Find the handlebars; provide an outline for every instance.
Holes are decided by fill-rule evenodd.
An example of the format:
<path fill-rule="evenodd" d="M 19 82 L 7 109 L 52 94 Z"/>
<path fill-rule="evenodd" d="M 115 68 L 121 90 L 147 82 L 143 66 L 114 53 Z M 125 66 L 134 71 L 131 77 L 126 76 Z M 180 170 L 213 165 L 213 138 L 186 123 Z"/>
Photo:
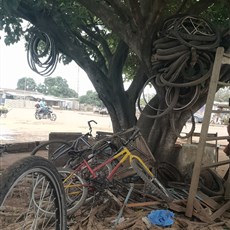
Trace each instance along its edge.
<path fill-rule="evenodd" d="M 112 140 L 116 138 L 118 138 L 122 141 L 122 145 L 125 146 L 127 146 L 130 142 L 135 140 L 140 134 L 140 129 L 137 127 L 135 126 L 129 129 L 118 132 L 108 137 L 106 137 L 102 139 L 101 140 L 96 142 L 93 146 L 93 150 L 97 149 L 101 144 Z M 125 135 L 131 132 L 133 132 L 131 136 L 126 140 L 127 139 L 120 137 Z"/>
<path fill-rule="evenodd" d="M 92 128 L 91 124 L 92 122 L 96 124 L 98 123 L 94 120 L 90 120 L 91 121 L 88 121 L 89 130 L 89 134 L 90 136 L 92 132 Z"/>

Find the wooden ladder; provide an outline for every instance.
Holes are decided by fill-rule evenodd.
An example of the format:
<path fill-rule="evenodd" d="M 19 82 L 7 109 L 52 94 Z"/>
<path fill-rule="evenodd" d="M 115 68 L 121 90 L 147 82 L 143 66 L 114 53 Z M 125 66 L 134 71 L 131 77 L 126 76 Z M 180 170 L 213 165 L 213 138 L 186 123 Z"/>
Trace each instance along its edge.
<path fill-rule="evenodd" d="M 226 54 L 223 47 L 218 47 L 217 49 L 211 77 L 210 82 L 206 105 L 205 110 L 204 117 L 202 125 L 200 137 L 198 145 L 197 154 L 194 164 L 193 172 L 192 177 L 186 209 L 185 215 L 188 217 L 192 217 L 194 206 L 195 199 L 197 192 L 200 175 L 201 170 L 202 166 L 202 160 L 208 133 L 209 124 L 211 116 L 215 95 L 218 85 L 230 86 L 230 83 L 219 82 L 219 77 L 222 64 L 226 64 L 230 65 L 230 54 Z M 219 162 L 202 167 L 206 168 L 214 167 L 225 164 L 230 164 L 230 159 L 223 162 Z M 229 196 L 230 200 L 230 176 L 229 174 L 225 197 Z M 219 139 L 229 139 L 229 136 L 225 136 L 223 137 L 216 137 Z M 210 138 L 207 139 L 210 140 Z"/>

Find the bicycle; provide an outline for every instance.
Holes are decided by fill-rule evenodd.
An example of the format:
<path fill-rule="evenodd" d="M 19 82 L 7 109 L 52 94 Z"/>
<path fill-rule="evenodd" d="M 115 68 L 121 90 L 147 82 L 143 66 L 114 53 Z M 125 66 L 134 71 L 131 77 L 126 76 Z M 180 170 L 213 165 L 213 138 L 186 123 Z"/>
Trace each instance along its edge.
<path fill-rule="evenodd" d="M 67 229 L 65 199 L 63 196 L 64 192 L 63 185 L 58 172 L 54 165 L 44 158 L 37 156 L 29 156 L 16 162 L 7 168 L 0 176 L 0 223 L 1 229 L 21 229 L 46 230 L 48 229 L 63 230 Z"/>
<path fill-rule="evenodd" d="M 88 123 L 89 131 L 85 134 L 83 134 L 78 137 L 74 140 L 70 141 L 56 140 L 52 140 L 42 143 L 36 147 L 32 150 L 31 155 L 39 155 L 48 159 L 52 161 L 55 165 L 59 167 L 65 165 L 65 164 L 68 159 L 68 153 L 71 152 L 84 149 L 90 149 L 95 141 L 93 137 L 92 136 L 92 128 L 91 123 L 93 123 L 97 124 L 97 122 L 93 120 L 89 120 Z"/>
<path fill-rule="evenodd" d="M 93 120 L 88 121 L 89 130 L 90 131 L 82 135 L 73 141 L 68 142 L 59 140 L 48 141 L 39 145 L 32 151 L 31 155 L 35 155 L 41 154 L 42 157 L 44 157 L 44 148 L 48 150 L 47 157 L 59 170 L 60 174 L 64 179 L 69 172 L 63 171 L 61 167 L 65 166 L 70 159 L 75 158 L 74 164 L 77 164 L 81 162 L 83 158 L 88 158 L 88 156 L 97 155 L 98 157 L 97 151 L 92 151 L 92 145 L 96 140 L 95 138 L 91 138 L 92 136 L 92 129 L 91 122 L 98 124 Z M 75 186 L 73 185 L 79 184 L 83 184 L 84 180 L 77 175 L 72 177 L 73 181 L 67 186 L 65 186 L 65 189 L 68 190 L 68 196 L 66 196 L 67 201 L 68 205 L 67 210 L 67 214 L 70 215 L 74 213 L 78 208 L 82 201 L 74 201 L 72 197 L 76 196 Z M 106 141 L 106 144 L 97 150 L 105 154 L 100 154 L 100 157 L 105 156 L 109 154 L 114 151 L 115 146 Z M 87 189 L 86 187 L 81 189 L 84 191 Z M 110 166 L 108 164 L 108 170 L 110 170 Z M 102 161 L 103 159 L 98 160 L 98 162 Z M 61 146 L 57 147 L 57 144 Z M 97 158 L 95 156 L 94 160 Z M 55 149 L 54 147 L 55 144 Z"/>
<path fill-rule="evenodd" d="M 70 164 L 76 160 L 74 158 L 78 155 L 74 155 L 68 162 L 65 168 L 59 169 L 59 171 L 62 175 L 65 192 L 67 200 L 71 200 L 72 204 L 74 203 L 74 209 L 75 211 L 81 207 L 87 199 L 90 190 L 91 194 L 95 191 L 102 191 L 111 186 L 116 173 L 117 173 L 119 168 L 128 160 L 133 170 L 132 175 L 137 174 L 142 181 L 146 184 L 150 194 L 153 194 L 167 202 L 171 202 L 172 198 L 167 190 L 150 170 L 144 162 L 140 157 L 132 153 L 133 150 L 129 150 L 127 146 L 129 145 L 136 150 L 141 151 L 129 143 L 135 140 L 140 134 L 140 130 L 135 127 L 130 129 L 113 135 L 110 139 L 117 137 L 122 142 L 122 146 L 111 156 L 102 162 L 100 162 L 93 167 L 92 166 L 92 162 L 96 154 L 93 154 L 89 159 L 84 159 L 79 165 Z M 95 149 L 103 143 L 107 143 L 108 137 L 97 142 L 93 147 L 93 151 Z M 119 136 L 122 134 L 126 134 L 130 132 L 133 132 L 126 142 L 125 140 Z M 67 168 L 69 165 L 71 169 Z M 97 152 L 100 154 L 100 151 Z M 111 169 L 107 169 L 111 167 Z"/>

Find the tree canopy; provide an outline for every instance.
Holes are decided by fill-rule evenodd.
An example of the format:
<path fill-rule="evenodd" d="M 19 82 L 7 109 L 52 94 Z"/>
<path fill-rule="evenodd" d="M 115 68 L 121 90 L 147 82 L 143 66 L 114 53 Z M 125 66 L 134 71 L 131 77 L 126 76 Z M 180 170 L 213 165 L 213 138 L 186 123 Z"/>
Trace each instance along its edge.
<path fill-rule="evenodd" d="M 166 158 L 170 154 L 178 136 L 188 118 L 205 103 L 208 85 L 215 53 L 215 49 L 222 45 L 227 53 L 229 49 L 229 14 L 230 2 L 223 0 L 183 0 L 162 1 L 142 0 L 130 0 L 126 1 L 112 0 L 88 1 L 80 0 L 76 1 L 66 0 L 49 1 L 37 0 L 32 3 L 27 0 L 0 0 L 0 28 L 7 33 L 5 40 L 6 44 L 17 42 L 23 35 L 28 40 L 29 62 L 31 68 L 43 74 L 52 72 L 60 57 L 64 62 L 75 61 L 87 74 L 102 101 L 109 111 L 114 131 L 130 127 L 137 124 L 141 129 L 144 136 L 148 142 L 151 149 L 158 158 Z M 138 121 L 135 115 L 136 102 L 147 80 L 152 84 L 156 92 L 144 109 Z M 221 81 L 229 82 L 229 67 L 224 66 L 221 75 Z M 132 82 L 129 88 L 125 91 L 123 83 L 124 78 L 132 76 Z M 47 62 L 39 59 L 49 48 L 53 48 L 47 54 Z M 22 18 L 32 23 L 27 26 L 22 26 Z M 39 69 L 42 65 L 45 69 Z M 199 97 L 193 97 L 194 93 Z"/>
<path fill-rule="evenodd" d="M 90 90 L 86 92 L 86 94 L 79 97 L 79 102 L 82 104 L 86 104 L 95 106 L 99 107 L 103 107 L 103 105 L 102 101 L 98 98 L 98 94 L 97 93 L 92 91 L 93 90 Z"/>
<path fill-rule="evenodd" d="M 59 76 L 57 77 L 48 77 L 44 79 L 44 83 L 42 85 L 41 83 L 37 85 L 34 80 L 35 79 L 30 78 L 26 78 L 26 77 L 19 79 L 17 85 L 17 89 L 32 91 L 37 91 L 46 95 L 52 95 L 57 97 L 68 98 L 77 98 L 78 96 L 78 94 L 72 89 L 70 89 L 68 84 L 66 80 Z"/>
<path fill-rule="evenodd" d="M 34 80 L 34 79 L 27 77 L 22 77 L 24 78 L 20 78 L 17 83 L 17 89 L 21 90 L 34 91 L 35 91 L 37 86 Z"/>

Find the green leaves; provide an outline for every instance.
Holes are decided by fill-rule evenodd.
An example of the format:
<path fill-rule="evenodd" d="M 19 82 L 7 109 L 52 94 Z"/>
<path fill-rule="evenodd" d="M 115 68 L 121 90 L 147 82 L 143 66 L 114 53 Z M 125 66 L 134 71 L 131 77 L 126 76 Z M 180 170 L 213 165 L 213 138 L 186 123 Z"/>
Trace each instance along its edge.
<path fill-rule="evenodd" d="M 103 103 L 102 102 L 99 98 L 97 93 L 92 91 L 93 90 L 90 90 L 86 92 L 86 95 L 84 95 L 79 98 L 79 102 L 82 104 L 86 104 L 100 107 L 103 107 Z"/>
<path fill-rule="evenodd" d="M 52 95 L 57 97 L 68 98 L 77 98 L 78 96 L 78 94 L 72 89 L 70 89 L 68 84 L 67 83 L 66 79 L 61 78 L 63 77 L 57 76 L 59 77 L 49 77 L 45 78 L 44 82 L 45 83 L 36 85 L 36 84 L 33 78 L 26 77 L 19 79 L 17 85 L 17 89 L 25 90 L 30 91 L 37 91 L 46 95 Z"/>
<path fill-rule="evenodd" d="M 36 84 L 34 80 L 34 79 L 28 77 L 24 77 L 20 79 L 19 79 L 17 83 L 17 89 L 22 90 L 31 91 L 35 91 L 36 89 Z"/>

